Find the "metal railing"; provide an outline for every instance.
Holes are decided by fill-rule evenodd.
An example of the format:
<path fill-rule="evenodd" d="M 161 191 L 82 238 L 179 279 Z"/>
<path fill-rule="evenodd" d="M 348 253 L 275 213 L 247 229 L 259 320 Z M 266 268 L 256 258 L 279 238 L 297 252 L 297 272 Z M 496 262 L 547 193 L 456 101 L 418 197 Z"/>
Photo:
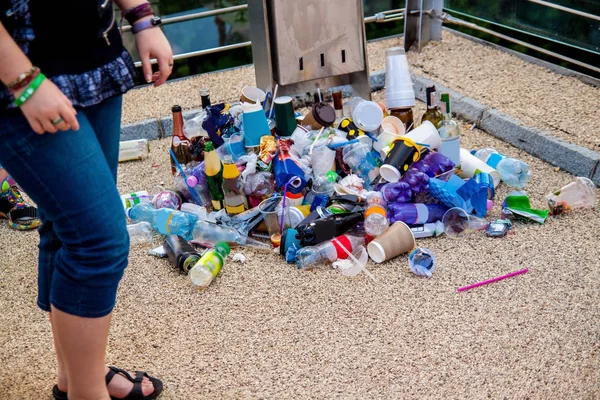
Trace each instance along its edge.
<path fill-rule="evenodd" d="M 477 25 L 454 17 L 445 12 L 441 15 L 432 17 L 441 19 L 443 23 L 450 23 L 479 31 L 522 46 L 531 49 L 540 53 L 566 61 L 574 65 L 577 65 L 600 74 L 600 68 L 551 51 L 514 38 Z"/>
<path fill-rule="evenodd" d="M 195 13 L 174 17 L 166 18 L 162 19 L 162 25 L 192 20 L 233 12 L 247 10 L 247 4 L 243 5 L 235 6 L 203 12 Z M 194 57 L 217 53 L 223 51 L 231 50 L 251 46 L 251 41 L 227 45 L 174 55 L 173 60 L 179 60 Z M 394 9 L 385 11 L 378 13 L 374 16 L 364 18 L 365 23 L 383 23 L 401 20 L 404 18 L 404 13 L 405 9 Z M 122 26 L 122 32 L 127 32 L 131 30 L 131 25 Z M 141 67 L 141 62 L 135 62 L 135 67 Z M 151 59 L 152 65 L 157 63 L 157 59 Z"/>
<path fill-rule="evenodd" d="M 541 0 L 527 0 L 537 4 L 556 9 L 573 14 L 598 21 L 600 21 L 600 16 L 588 13 L 567 7 Z"/>
<path fill-rule="evenodd" d="M 439 19 L 444 23 L 448 23 L 479 31 L 525 47 L 538 52 L 570 63 L 600 74 L 600 68 L 531 44 L 466 21 L 454 17 L 447 12 L 467 15 L 450 9 L 445 8 L 441 15 L 436 15 L 433 10 L 423 10 L 423 13 L 433 18 Z M 168 17 L 161 20 L 163 25 L 192 20 L 245 10 L 249 7 L 246 4 L 173 17 Z M 251 46 L 251 41 L 238 43 L 174 55 L 173 60 L 179 60 L 221 52 Z M 402 20 L 405 18 L 405 8 L 380 12 L 375 15 L 363 18 L 365 23 L 383 23 Z M 540 0 L 527 0 L 535 3 L 588 18 L 600 21 L 600 17 L 577 10 Z M 123 32 L 131 31 L 131 26 L 127 25 L 122 27 Z M 141 62 L 137 61 L 134 66 L 141 67 Z M 150 59 L 152 64 L 156 63 L 157 59 Z M 468 17 L 481 20 L 476 17 L 468 15 Z M 582 49 L 596 54 L 592 50 Z M 542 38 L 554 41 L 548 38 Z M 560 42 L 562 44 L 569 44 Z"/>

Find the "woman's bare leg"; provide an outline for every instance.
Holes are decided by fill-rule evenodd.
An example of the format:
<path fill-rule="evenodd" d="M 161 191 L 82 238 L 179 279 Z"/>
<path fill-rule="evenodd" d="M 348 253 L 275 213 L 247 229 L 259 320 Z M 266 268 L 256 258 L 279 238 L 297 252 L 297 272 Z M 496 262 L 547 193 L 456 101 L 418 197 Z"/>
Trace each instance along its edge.
<path fill-rule="evenodd" d="M 84 318 L 65 313 L 52 307 L 51 317 L 55 341 L 58 345 L 57 352 L 62 359 L 68 380 L 68 391 L 70 400 L 110 400 L 105 381 L 106 368 L 104 363 L 106 346 L 112 313 L 100 318 Z"/>

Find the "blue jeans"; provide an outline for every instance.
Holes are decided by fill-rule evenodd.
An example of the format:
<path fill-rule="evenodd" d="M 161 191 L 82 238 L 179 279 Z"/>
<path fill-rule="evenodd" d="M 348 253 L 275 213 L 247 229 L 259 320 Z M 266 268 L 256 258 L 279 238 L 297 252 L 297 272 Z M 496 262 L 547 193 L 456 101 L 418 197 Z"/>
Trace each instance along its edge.
<path fill-rule="evenodd" d="M 116 185 L 122 101 L 122 96 L 109 99 L 98 105 L 78 110 L 79 131 L 70 131 L 39 135 L 32 130 L 22 114 L 0 114 L 0 163 L 37 205 L 43 224 L 39 229 L 38 306 L 46 311 L 50 311 L 50 305 L 68 314 L 90 318 L 106 316 L 114 308 L 118 284 L 127 265 L 129 242 L 124 211 Z"/>

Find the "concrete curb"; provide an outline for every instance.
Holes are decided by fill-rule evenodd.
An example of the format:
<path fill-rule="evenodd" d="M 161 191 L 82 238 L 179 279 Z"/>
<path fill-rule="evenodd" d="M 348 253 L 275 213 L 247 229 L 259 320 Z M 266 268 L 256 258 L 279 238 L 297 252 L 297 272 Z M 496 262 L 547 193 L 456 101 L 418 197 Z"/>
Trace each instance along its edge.
<path fill-rule="evenodd" d="M 519 121 L 508 115 L 452 90 L 434 81 L 418 76 L 413 76 L 413 80 L 416 98 L 421 101 L 425 102 L 425 87 L 433 83 L 439 92 L 444 91 L 450 93 L 454 113 L 463 119 L 475 123 L 478 128 L 532 155 L 575 175 L 587 177 L 593 180 L 596 184 L 600 186 L 600 154 L 587 148 L 567 142 L 548 133 L 535 128 L 525 126 Z M 172 118 L 168 116 L 154 120 L 150 119 L 123 126 L 121 132 L 121 140 L 129 140 L 145 138 L 152 140 L 170 136 L 172 131 Z M 377 91 L 383 89 L 385 85 L 385 71 L 378 71 L 371 74 L 371 91 Z M 303 107 L 311 104 L 313 100 L 309 93 L 295 96 L 295 103 L 297 107 Z M 199 109 L 184 111 L 184 119 L 186 120 L 198 114 Z M 342 87 L 345 96 L 349 96 L 351 92 L 348 87 Z M 330 95 L 326 94 L 324 101 L 331 101 Z"/>

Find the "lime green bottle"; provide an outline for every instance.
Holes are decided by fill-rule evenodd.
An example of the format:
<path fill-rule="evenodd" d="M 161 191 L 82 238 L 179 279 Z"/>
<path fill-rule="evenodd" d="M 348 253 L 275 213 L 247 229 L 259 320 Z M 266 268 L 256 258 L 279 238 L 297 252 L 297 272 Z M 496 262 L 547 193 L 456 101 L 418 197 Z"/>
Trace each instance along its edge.
<path fill-rule="evenodd" d="M 230 252 L 230 247 L 225 242 L 220 242 L 212 249 L 208 250 L 190 270 L 189 275 L 192 283 L 200 289 L 204 289 L 208 287 L 214 278 L 218 275 L 224 264 L 224 260 Z"/>

